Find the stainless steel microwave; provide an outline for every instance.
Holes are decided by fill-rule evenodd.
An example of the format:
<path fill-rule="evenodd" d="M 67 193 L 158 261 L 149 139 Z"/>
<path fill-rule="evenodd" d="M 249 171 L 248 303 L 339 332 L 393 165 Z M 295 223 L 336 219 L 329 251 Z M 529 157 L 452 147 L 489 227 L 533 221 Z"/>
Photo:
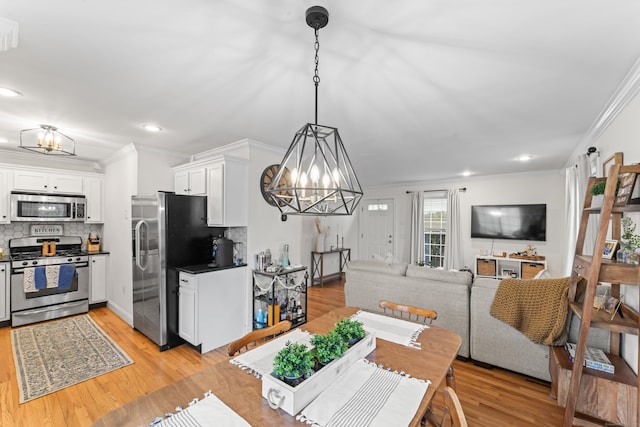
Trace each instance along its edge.
<path fill-rule="evenodd" d="M 86 211 L 86 200 L 85 196 L 79 195 L 60 195 L 34 193 L 12 192 L 10 200 L 10 221 L 37 222 L 70 222 L 72 221 L 81 222 L 85 221 Z"/>

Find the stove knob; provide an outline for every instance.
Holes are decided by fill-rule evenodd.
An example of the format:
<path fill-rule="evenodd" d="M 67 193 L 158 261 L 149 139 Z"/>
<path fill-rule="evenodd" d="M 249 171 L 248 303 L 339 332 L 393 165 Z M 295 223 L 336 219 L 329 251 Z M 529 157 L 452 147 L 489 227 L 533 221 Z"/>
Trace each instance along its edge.
<path fill-rule="evenodd" d="M 78 262 L 82 259 L 79 257 L 77 257 L 76 260 Z"/>
<path fill-rule="evenodd" d="M 34 265 L 37 265 L 39 263 L 37 262 L 39 261 L 36 260 L 32 261 L 33 266 Z"/>
<path fill-rule="evenodd" d="M 27 261 L 23 261 L 22 264 L 24 266 L 28 265 L 28 262 Z"/>
<path fill-rule="evenodd" d="M 68 262 L 72 262 L 73 260 L 73 258 L 68 258 L 67 260 Z"/>

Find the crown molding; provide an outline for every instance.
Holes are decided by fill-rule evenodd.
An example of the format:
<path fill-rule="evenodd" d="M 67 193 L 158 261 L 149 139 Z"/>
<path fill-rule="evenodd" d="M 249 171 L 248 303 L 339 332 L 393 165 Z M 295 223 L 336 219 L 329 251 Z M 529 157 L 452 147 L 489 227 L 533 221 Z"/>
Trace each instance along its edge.
<path fill-rule="evenodd" d="M 583 138 L 583 145 L 597 140 L 608 128 L 615 120 L 625 108 L 636 96 L 640 90 L 640 57 L 634 64 L 589 129 Z"/>
<path fill-rule="evenodd" d="M 133 143 L 130 143 L 120 149 L 111 156 L 100 163 L 104 166 L 107 166 L 121 160 L 126 157 L 130 154 L 133 153 L 137 155 L 137 151 Z"/>
<path fill-rule="evenodd" d="M 22 166 L 30 166 L 51 168 L 53 164 L 56 169 L 75 170 L 85 172 L 102 172 L 101 165 L 95 161 L 79 159 L 78 157 L 62 156 L 51 156 L 41 155 L 8 149 L 0 149 L 1 157 L 3 163 Z"/>

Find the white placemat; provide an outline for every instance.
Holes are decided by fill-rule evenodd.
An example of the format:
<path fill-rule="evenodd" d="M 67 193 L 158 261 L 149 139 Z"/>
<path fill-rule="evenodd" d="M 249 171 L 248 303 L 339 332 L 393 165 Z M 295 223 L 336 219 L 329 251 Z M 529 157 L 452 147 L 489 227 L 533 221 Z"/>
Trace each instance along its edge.
<path fill-rule="evenodd" d="M 250 427 L 250 424 L 218 398 L 209 391 L 202 400 L 194 399 L 187 408 L 156 423 L 150 423 L 155 427 Z"/>
<path fill-rule="evenodd" d="M 373 427 L 404 426 L 408 425 L 414 417 L 423 397 L 431 382 L 410 377 L 396 371 L 392 371 L 379 367 L 365 359 L 361 359 L 356 362 L 337 380 L 326 389 L 297 416 L 297 420 L 320 427 L 360 427 L 369 426 Z"/>
<path fill-rule="evenodd" d="M 299 329 L 295 329 L 262 345 L 241 354 L 230 360 L 230 363 L 237 365 L 243 369 L 257 374 L 258 377 L 270 374 L 273 370 L 273 360 L 278 351 L 283 348 L 288 340 L 294 343 L 302 343 L 310 347 L 311 335 L 307 332 Z"/>
<path fill-rule="evenodd" d="M 421 332 L 429 327 L 428 325 L 419 324 L 400 319 L 381 315 L 363 311 L 360 311 L 352 316 L 352 319 L 362 322 L 364 328 L 375 331 L 377 338 L 414 348 L 420 349 L 420 344 L 417 340 Z"/>

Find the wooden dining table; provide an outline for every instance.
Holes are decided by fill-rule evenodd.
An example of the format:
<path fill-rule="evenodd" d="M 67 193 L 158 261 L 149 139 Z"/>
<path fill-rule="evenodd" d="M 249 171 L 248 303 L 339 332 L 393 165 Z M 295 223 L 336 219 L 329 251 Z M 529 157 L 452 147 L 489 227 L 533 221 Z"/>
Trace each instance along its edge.
<path fill-rule="evenodd" d="M 148 426 L 150 421 L 168 412 L 172 412 L 176 406 L 185 406 L 195 397 L 202 398 L 205 392 L 210 391 L 252 426 L 298 426 L 303 424 L 281 409 L 272 409 L 261 394 L 262 381 L 238 367 L 228 362 L 221 362 L 128 403 L 106 414 L 94 423 L 95 427 L 128 426 Z M 412 348 L 377 338 L 376 348 L 366 359 L 394 370 L 403 371 L 413 377 L 431 381 L 410 426 L 419 426 L 422 418 L 430 404 L 438 387 L 445 379 L 461 345 L 461 338 L 454 332 L 432 325 L 421 333 L 418 339 L 421 349 Z M 344 307 L 334 310 L 301 326 L 305 330 L 312 334 L 325 333 L 332 329 L 337 321 L 355 314 L 359 309 L 355 307 Z"/>

